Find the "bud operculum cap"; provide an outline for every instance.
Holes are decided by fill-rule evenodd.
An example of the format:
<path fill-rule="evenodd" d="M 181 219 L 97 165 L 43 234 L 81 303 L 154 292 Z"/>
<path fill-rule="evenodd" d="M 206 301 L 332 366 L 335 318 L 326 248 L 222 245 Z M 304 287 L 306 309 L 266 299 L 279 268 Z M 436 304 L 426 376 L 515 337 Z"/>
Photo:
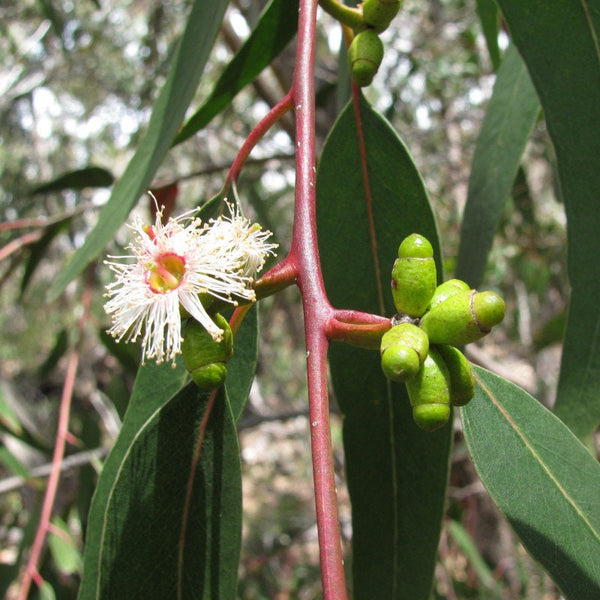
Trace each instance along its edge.
<path fill-rule="evenodd" d="M 478 325 L 481 331 L 488 332 L 496 325 L 502 321 L 505 315 L 505 304 L 502 298 L 494 292 L 490 291 L 485 291 L 474 295 L 473 300 L 473 312 Z"/>
<path fill-rule="evenodd" d="M 362 7 L 363 17 L 366 24 L 373 28 L 379 33 L 385 30 L 389 25 L 398 12 L 402 4 L 402 0 L 365 0 Z"/>
<path fill-rule="evenodd" d="M 479 340 L 490 332 L 491 328 L 501 322 L 504 317 L 505 309 L 504 300 L 494 292 L 485 292 L 479 293 L 474 290 L 467 293 L 457 293 L 438 304 L 426 313 L 421 320 L 420 326 L 427 334 L 431 344 L 447 344 L 455 346 L 461 346 Z"/>
<path fill-rule="evenodd" d="M 383 335 L 380 346 L 382 370 L 389 380 L 399 382 L 403 382 L 416 375 L 424 362 L 429 350 L 429 341 L 425 332 L 415 325 L 408 323 L 401 323 L 393 327 Z"/>
<path fill-rule="evenodd" d="M 349 68 L 352 81 L 356 84 L 362 87 L 369 85 L 377 72 L 382 61 L 384 51 L 383 44 L 376 32 L 370 28 L 357 33 L 349 46 L 348 53 Z"/>
<path fill-rule="evenodd" d="M 381 363 L 382 369 L 386 377 L 392 381 L 399 382 L 404 382 L 417 374 L 421 365 L 419 360 L 419 356 L 414 349 L 401 344 L 397 344 L 386 349 L 383 353 L 381 359 Z"/>

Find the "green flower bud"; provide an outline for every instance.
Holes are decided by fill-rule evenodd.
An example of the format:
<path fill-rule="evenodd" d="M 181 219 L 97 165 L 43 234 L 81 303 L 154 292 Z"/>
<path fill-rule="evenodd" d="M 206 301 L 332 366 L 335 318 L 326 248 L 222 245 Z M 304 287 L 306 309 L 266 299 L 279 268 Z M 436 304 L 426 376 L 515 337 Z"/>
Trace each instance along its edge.
<path fill-rule="evenodd" d="M 227 371 L 226 362 L 231 358 L 233 351 L 233 337 L 230 326 L 226 319 L 217 313 L 213 319 L 219 328 L 224 331 L 223 338 L 220 342 L 216 342 L 201 324 L 191 318 L 187 321 L 183 332 L 184 338 L 182 344 L 182 354 L 185 365 L 195 383 L 202 389 L 215 389 L 224 383 Z"/>
<path fill-rule="evenodd" d="M 428 308 L 430 310 L 450 297 L 461 292 L 469 292 L 471 289 L 467 283 L 458 279 L 451 279 L 437 286 Z"/>
<path fill-rule="evenodd" d="M 435 262 L 433 256 L 433 248 L 426 238 L 418 234 L 411 234 L 400 245 L 397 258 L 393 265 L 391 286 L 394 303 L 397 311 L 415 317 L 420 317 L 426 310 L 436 289 L 437 277 Z"/>
<path fill-rule="evenodd" d="M 417 352 L 413 348 L 400 344 L 396 344 L 386 349 L 381 356 L 381 363 L 382 369 L 386 377 L 392 381 L 401 382 L 406 381 L 417 374 L 421 366 Z"/>
<path fill-rule="evenodd" d="M 504 317 L 505 307 L 503 299 L 493 292 L 478 293 L 474 290 L 468 293 L 459 293 L 454 295 L 437 305 L 425 314 L 421 320 L 420 326 L 427 334 L 431 344 L 447 344 L 455 346 L 460 346 L 478 340 L 490 332 L 491 328 L 501 322 Z"/>
<path fill-rule="evenodd" d="M 366 24 L 373 28 L 379 33 L 385 30 L 398 12 L 402 4 L 402 0 L 365 0 L 362 7 L 363 17 Z"/>
<path fill-rule="evenodd" d="M 401 323 L 394 326 L 390 329 L 382 336 L 381 341 L 380 350 L 382 354 L 389 348 L 396 345 L 403 345 L 413 349 L 417 354 L 419 358 L 419 363 L 422 365 L 429 350 L 429 339 L 423 330 L 417 326 L 410 323 Z"/>
<path fill-rule="evenodd" d="M 361 87 L 369 85 L 372 81 L 382 61 L 384 49 L 383 44 L 374 30 L 368 29 L 358 33 L 354 38 L 349 46 L 348 53 L 349 68 L 352 81 Z"/>
<path fill-rule="evenodd" d="M 394 326 L 383 335 L 380 346 L 382 370 L 388 379 L 398 382 L 402 382 L 416 375 L 424 361 L 429 350 L 429 340 L 424 331 L 412 323 L 402 323 Z"/>
<path fill-rule="evenodd" d="M 436 347 L 444 362 L 448 370 L 450 378 L 450 400 L 453 406 L 465 406 L 472 398 L 475 391 L 475 381 L 473 371 L 469 362 L 462 352 L 453 346 L 445 345 L 441 345 Z"/>
<path fill-rule="evenodd" d="M 418 426 L 427 431 L 432 431 L 442 426 L 448 421 L 450 414 L 450 376 L 447 368 L 441 356 L 434 348 L 430 348 L 429 353 L 417 375 L 406 382 L 407 390 L 413 410 L 413 419 Z"/>

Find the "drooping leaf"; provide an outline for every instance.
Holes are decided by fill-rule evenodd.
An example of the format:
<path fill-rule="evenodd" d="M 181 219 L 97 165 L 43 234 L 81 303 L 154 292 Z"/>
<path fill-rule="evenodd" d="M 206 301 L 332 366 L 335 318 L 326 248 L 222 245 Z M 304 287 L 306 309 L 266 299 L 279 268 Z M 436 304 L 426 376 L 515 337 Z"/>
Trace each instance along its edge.
<path fill-rule="evenodd" d="M 600 465 L 564 424 L 532 397 L 513 384 L 480 368 L 475 368 L 478 384 L 475 397 L 461 412 L 466 442 L 480 477 L 495 503 L 506 516 L 530 554 L 544 566 L 569 600 L 595 600 L 600 594 Z"/>
<path fill-rule="evenodd" d="M 114 181 L 113 175 L 107 170 L 101 167 L 95 166 L 90 166 L 84 168 L 69 172 L 62 175 L 49 182 L 41 184 L 31 190 L 31 194 L 37 194 L 62 191 L 65 190 L 79 190 L 91 187 L 110 187 Z"/>
<path fill-rule="evenodd" d="M 477 0 L 477 9 L 490 58 L 494 70 L 497 70 L 501 61 L 501 55 L 498 42 L 499 28 L 499 11 L 495 0 Z"/>
<path fill-rule="evenodd" d="M 87 237 L 83 246 L 79 249 L 57 278 L 50 291 L 50 297 L 55 299 L 66 287 L 102 250 L 125 220 L 141 194 L 146 190 L 168 150 L 193 96 L 221 23 L 229 0 L 214 0 L 210 2 L 195 0 L 190 13 L 168 77 L 154 106 L 146 134 L 122 176 L 116 184 L 109 200 L 100 213 L 97 224 Z"/>
<path fill-rule="evenodd" d="M 193 383 L 180 388 L 186 374 L 182 367 L 146 365 L 140 371 L 120 435 L 104 466 L 92 504 L 84 562 L 84 574 L 79 596 L 81 600 L 110 598 L 116 600 L 180 598 L 235 598 L 241 535 L 241 475 L 236 431 L 228 400 L 221 389 L 210 411 L 209 392 L 200 392 Z"/>
<path fill-rule="evenodd" d="M 296 33 L 297 25 L 298 0 L 271 0 L 264 10 L 251 34 L 224 71 L 216 83 L 209 97 L 188 121 L 183 126 L 173 142 L 174 146 L 184 141 L 206 126 L 219 112 L 228 106 L 240 90 L 258 76 L 288 44 Z"/>
<path fill-rule="evenodd" d="M 504 206 L 510 194 L 513 182 L 517 174 L 524 150 L 540 112 L 540 104 L 522 59 L 514 46 L 509 46 L 499 70 L 493 92 L 477 143 L 473 159 L 467 198 L 463 220 L 456 272 L 457 277 L 466 281 L 473 287 L 477 287 L 482 281 L 487 260 Z"/>
<path fill-rule="evenodd" d="M 555 148 L 560 186 L 567 216 L 568 272 L 572 289 L 555 412 L 580 438 L 586 437 L 600 423 L 600 304 L 597 300 L 600 295 L 600 280 L 594 267 L 600 254 L 600 195 L 600 170 L 597 165 L 600 151 L 600 11 L 596 2 L 563 0 L 548 2 L 541 0 L 497 0 L 509 27 L 513 40 L 525 62 L 540 99 L 549 133 Z"/>
<path fill-rule="evenodd" d="M 337 401 L 344 416 L 344 443 L 347 475 L 353 515 L 353 587 L 356 600 L 428 599 L 430 592 L 445 495 L 451 426 L 428 435 L 414 424 L 404 384 L 389 384 L 382 374 L 378 352 L 359 349 L 336 343 L 330 349 L 331 372 Z M 340 115 L 325 144 L 317 175 L 317 187 L 319 244 L 327 292 L 334 306 L 393 316 L 394 311 L 390 288 L 391 270 L 400 243 L 405 236 L 415 232 L 425 235 L 432 243 L 439 263 L 440 251 L 436 227 L 423 183 L 405 147 L 386 121 L 361 98 L 360 120 L 365 142 L 373 228 L 369 228 L 369 208 L 362 171 L 356 121 L 352 103 Z"/>

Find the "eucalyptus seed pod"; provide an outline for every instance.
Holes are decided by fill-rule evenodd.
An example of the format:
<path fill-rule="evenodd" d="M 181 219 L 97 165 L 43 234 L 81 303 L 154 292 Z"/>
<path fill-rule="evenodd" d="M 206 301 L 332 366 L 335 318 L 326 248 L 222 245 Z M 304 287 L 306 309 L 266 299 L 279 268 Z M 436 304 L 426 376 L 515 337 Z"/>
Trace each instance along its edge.
<path fill-rule="evenodd" d="M 428 431 L 432 431 L 442 426 L 448 421 L 450 414 L 450 376 L 445 362 L 435 348 L 430 348 L 429 352 L 422 367 L 416 376 L 406 381 L 406 385 L 411 404 L 413 408 L 413 418 L 416 424 L 421 428 Z"/>
<path fill-rule="evenodd" d="M 443 360 L 448 370 L 450 378 L 450 400 L 452 405 L 457 406 L 465 406 L 472 398 L 475 391 L 475 381 L 473 371 L 471 365 L 463 353 L 458 349 L 449 345 L 440 345 L 436 347 Z"/>
<path fill-rule="evenodd" d="M 375 29 L 376 32 L 380 33 L 386 29 L 398 12 L 402 4 L 402 0 L 365 0 L 362 7 L 363 19 L 367 25 Z"/>
<path fill-rule="evenodd" d="M 426 310 L 436 289 L 437 277 L 435 262 L 433 256 L 433 249 L 429 241 L 424 237 L 418 234 L 412 234 L 403 240 L 399 247 L 398 256 L 393 266 L 391 286 L 394 303 L 397 311 L 415 317 L 420 317 Z"/>
<path fill-rule="evenodd" d="M 348 59 L 351 78 L 354 83 L 362 87 L 369 85 L 372 81 L 382 61 L 384 49 L 383 44 L 376 32 L 372 29 L 367 29 L 358 33 L 352 41 L 348 49 Z"/>
<path fill-rule="evenodd" d="M 450 297 L 456 294 L 470 291 L 471 289 L 467 283 L 458 279 L 451 279 L 437 286 L 429 305 L 428 310 L 430 310 Z"/>
<path fill-rule="evenodd" d="M 485 336 L 492 328 L 503 320 L 505 312 L 505 303 L 499 295 L 491 291 L 479 293 L 474 290 L 469 292 L 458 293 L 448 298 L 427 312 L 421 320 L 420 326 L 427 334 L 431 344 L 447 344 L 455 346 L 460 346 L 477 340 Z"/>
<path fill-rule="evenodd" d="M 416 375 L 425 360 L 429 350 L 429 340 L 424 331 L 415 325 L 408 323 L 402 323 L 393 327 L 385 333 L 381 340 L 380 352 L 382 369 L 387 378 L 393 381 L 402 382 Z"/>
<path fill-rule="evenodd" d="M 216 342 L 201 324 L 192 319 L 188 319 L 183 333 L 184 337 L 182 344 L 182 354 L 185 366 L 195 383 L 202 389 L 215 389 L 224 383 L 227 372 L 226 362 L 231 358 L 233 351 L 233 337 L 230 326 L 226 319 L 217 313 L 213 319 L 224 332 L 221 342 Z"/>

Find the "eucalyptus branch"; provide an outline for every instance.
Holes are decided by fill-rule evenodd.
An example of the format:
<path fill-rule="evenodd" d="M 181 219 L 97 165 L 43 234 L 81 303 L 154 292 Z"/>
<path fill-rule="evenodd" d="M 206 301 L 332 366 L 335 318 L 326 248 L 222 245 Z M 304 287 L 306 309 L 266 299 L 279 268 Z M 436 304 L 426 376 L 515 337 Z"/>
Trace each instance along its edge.
<path fill-rule="evenodd" d="M 292 108 L 292 93 L 288 92 L 263 118 L 253 129 L 249 136 L 245 140 L 232 165 L 227 176 L 223 189 L 224 190 L 228 189 L 232 182 L 235 182 L 251 151 L 275 123 Z"/>
<path fill-rule="evenodd" d="M 357 9 L 347 6 L 336 0 L 319 0 L 319 4 L 323 10 L 332 16 L 341 23 L 355 30 L 365 29 L 365 25 L 361 11 Z"/>
<path fill-rule="evenodd" d="M 297 266 L 297 282 L 302 295 L 305 322 L 312 457 L 322 582 L 325 600 L 344 600 L 347 596 L 339 522 L 329 419 L 329 406 L 327 384 L 327 351 L 329 343 L 325 332 L 326 324 L 333 312 L 326 295 L 318 251 L 316 224 L 316 208 L 315 107 L 314 64 L 317 0 L 301 0 L 299 9 L 298 50 L 292 90 L 296 122 L 296 199 L 291 249 L 289 257 Z"/>

